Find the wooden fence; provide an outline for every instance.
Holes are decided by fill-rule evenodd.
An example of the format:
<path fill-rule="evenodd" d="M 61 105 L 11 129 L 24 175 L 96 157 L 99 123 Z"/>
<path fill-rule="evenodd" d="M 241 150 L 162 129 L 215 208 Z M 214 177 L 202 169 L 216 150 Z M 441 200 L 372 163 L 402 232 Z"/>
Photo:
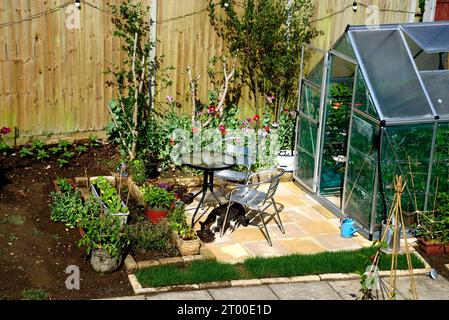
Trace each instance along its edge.
<path fill-rule="evenodd" d="M 24 142 L 35 135 L 41 138 L 60 135 L 86 136 L 90 132 L 103 130 L 108 122 L 107 103 L 114 95 L 114 90 L 105 84 L 107 77 L 104 72 L 110 62 L 119 65 L 123 58 L 120 48 L 120 43 L 112 34 L 113 27 L 105 0 L 83 0 L 77 29 L 77 14 L 71 0 L 0 0 L 0 125 L 19 128 L 19 142 Z M 201 76 L 199 84 L 199 96 L 205 100 L 211 86 L 206 72 L 210 57 L 223 52 L 224 45 L 208 22 L 207 0 L 141 0 L 146 5 L 157 3 L 157 54 L 165 56 L 164 65 L 176 68 L 171 77 L 173 84 L 170 88 L 162 90 L 156 98 L 159 108 L 163 108 L 166 96 L 172 96 L 181 103 L 184 111 L 189 113 L 187 66 L 192 66 L 194 73 Z M 360 4 L 356 14 L 352 9 L 353 0 L 317 0 L 313 24 L 325 34 L 314 40 L 314 45 L 327 49 L 343 32 L 347 24 L 362 24 L 376 21 L 365 5 Z M 365 0 L 361 2 L 380 7 L 378 22 L 389 23 L 413 21 L 417 0 Z M 243 104 L 250 105 L 248 94 L 244 94 Z M 108 0 L 116 5 L 121 0 Z"/>

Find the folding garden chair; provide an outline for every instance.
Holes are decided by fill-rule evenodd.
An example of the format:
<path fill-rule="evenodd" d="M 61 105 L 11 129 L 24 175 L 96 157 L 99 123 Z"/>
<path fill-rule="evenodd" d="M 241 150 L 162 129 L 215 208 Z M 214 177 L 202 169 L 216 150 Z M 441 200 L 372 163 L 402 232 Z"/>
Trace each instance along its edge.
<path fill-rule="evenodd" d="M 221 190 L 224 195 L 224 188 L 227 182 L 230 183 L 246 184 L 251 174 L 251 165 L 255 162 L 253 153 L 251 147 L 247 146 L 239 146 L 231 144 L 226 144 L 226 153 L 230 154 L 235 156 L 237 165 L 245 166 L 247 170 L 243 172 L 230 169 L 216 172 L 214 177 L 221 180 Z"/>
<path fill-rule="evenodd" d="M 285 232 L 274 197 L 281 179 L 286 170 L 279 168 L 262 171 L 251 174 L 247 180 L 247 184 L 238 186 L 233 189 L 228 196 L 229 200 L 228 206 L 220 235 L 222 237 L 227 223 L 230 206 L 234 203 L 238 203 L 251 210 L 257 211 L 257 215 L 250 222 L 259 217 L 262 225 L 259 228 L 264 228 L 266 238 L 270 246 L 272 246 L 271 240 L 264 218 L 264 214 L 269 214 L 265 211 L 271 206 L 274 206 L 275 210 L 275 216 L 277 216 L 278 221 L 275 220 L 283 234 L 285 234 Z M 267 191 L 262 191 L 258 189 L 264 185 L 268 185 Z"/>

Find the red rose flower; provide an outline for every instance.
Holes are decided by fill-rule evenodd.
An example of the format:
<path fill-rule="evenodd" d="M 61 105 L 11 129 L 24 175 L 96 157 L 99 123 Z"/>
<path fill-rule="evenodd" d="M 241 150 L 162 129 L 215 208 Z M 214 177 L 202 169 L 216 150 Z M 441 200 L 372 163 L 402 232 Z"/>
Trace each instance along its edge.
<path fill-rule="evenodd" d="M 256 121 L 260 120 L 260 116 L 256 114 L 253 118 L 254 121 Z"/>
<path fill-rule="evenodd" d="M 208 110 L 209 114 L 213 114 L 217 112 L 217 110 L 216 106 L 212 105 L 210 106 L 209 106 Z"/>
<path fill-rule="evenodd" d="M 270 134 L 271 128 L 269 126 L 265 126 L 264 128 L 268 134 L 269 132 Z"/>

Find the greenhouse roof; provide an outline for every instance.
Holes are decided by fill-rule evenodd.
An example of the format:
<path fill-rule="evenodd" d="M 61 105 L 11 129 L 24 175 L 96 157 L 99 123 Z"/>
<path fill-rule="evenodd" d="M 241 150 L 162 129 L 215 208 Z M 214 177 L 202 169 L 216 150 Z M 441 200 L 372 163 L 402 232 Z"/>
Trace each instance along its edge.
<path fill-rule="evenodd" d="M 357 60 L 368 87 L 375 106 L 380 119 L 389 122 L 404 122 L 434 120 L 440 118 L 449 118 L 449 76 L 447 51 L 449 53 L 449 22 L 439 22 L 435 23 L 404 24 L 371 26 L 348 26 L 346 35 L 334 49 Z M 349 42 L 353 52 L 348 53 L 348 43 L 341 45 L 341 42 Z"/>

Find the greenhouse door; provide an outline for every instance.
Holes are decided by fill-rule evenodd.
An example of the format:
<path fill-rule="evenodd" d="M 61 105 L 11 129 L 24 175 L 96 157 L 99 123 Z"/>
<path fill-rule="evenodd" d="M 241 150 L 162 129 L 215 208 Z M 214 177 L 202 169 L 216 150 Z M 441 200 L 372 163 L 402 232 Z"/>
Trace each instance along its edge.
<path fill-rule="evenodd" d="M 353 102 L 354 86 L 357 66 L 351 59 L 336 54 L 331 54 L 328 65 L 328 73 L 326 89 L 326 99 L 322 113 L 321 144 L 319 176 L 319 194 L 341 210 L 343 206 L 343 191 L 346 166 L 346 158 L 348 147 L 348 140 L 351 114 L 351 110 Z"/>
<path fill-rule="evenodd" d="M 301 89 L 299 105 L 299 114 L 297 122 L 296 153 L 296 168 L 294 174 L 296 180 L 302 185 L 313 192 L 317 192 L 316 178 L 318 170 L 318 160 L 319 141 L 317 140 L 319 128 L 319 120 L 321 116 L 320 107 L 324 98 L 324 91 L 321 90 L 323 83 L 323 75 L 325 72 L 324 66 L 327 61 L 327 56 L 325 52 L 307 45 L 303 46 L 303 75 L 301 83 Z M 304 67 L 314 65 L 315 67 L 309 70 Z M 307 64 L 304 63 L 304 57 L 307 57 Z"/>

